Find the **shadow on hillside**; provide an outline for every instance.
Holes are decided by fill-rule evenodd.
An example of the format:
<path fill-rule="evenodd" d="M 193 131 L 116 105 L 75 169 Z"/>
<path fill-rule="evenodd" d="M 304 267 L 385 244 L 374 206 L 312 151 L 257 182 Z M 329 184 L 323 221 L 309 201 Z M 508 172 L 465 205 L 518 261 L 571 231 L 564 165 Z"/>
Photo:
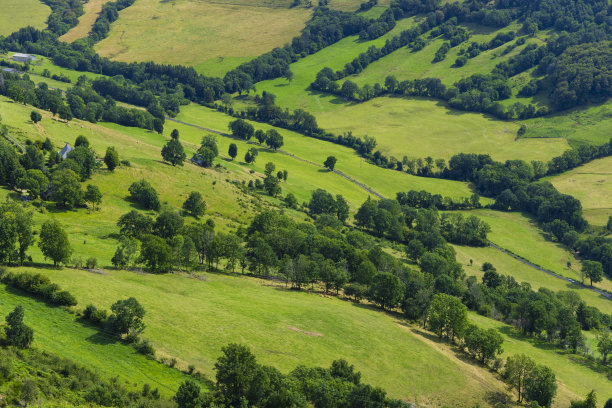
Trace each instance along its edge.
<path fill-rule="evenodd" d="M 495 408 L 509 407 L 514 405 L 514 401 L 510 395 L 506 393 L 499 391 L 487 391 L 485 394 L 485 401 L 491 406 Z"/>
<path fill-rule="evenodd" d="M 86 338 L 86 340 L 94 344 L 102 345 L 106 345 L 111 344 L 118 342 L 118 340 L 104 333 L 98 332 Z M 96 327 L 88 325 L 88 327 Z"/>

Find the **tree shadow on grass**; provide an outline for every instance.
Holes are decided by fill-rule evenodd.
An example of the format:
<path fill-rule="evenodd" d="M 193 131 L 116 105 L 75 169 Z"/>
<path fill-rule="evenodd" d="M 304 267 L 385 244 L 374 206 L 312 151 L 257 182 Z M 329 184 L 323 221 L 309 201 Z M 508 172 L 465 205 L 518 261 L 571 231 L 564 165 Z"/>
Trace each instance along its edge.
<path fill-rule="evenodd" d="M 98 332 L 86 338 L 87 341 L 94 344 L 102 345 L 106 345 L 113 344 L 119 342 L 119 340 L 107 334 L 100 332 Z M 89 325 L 88 325 L 86 326 L 93 327 Z"/>

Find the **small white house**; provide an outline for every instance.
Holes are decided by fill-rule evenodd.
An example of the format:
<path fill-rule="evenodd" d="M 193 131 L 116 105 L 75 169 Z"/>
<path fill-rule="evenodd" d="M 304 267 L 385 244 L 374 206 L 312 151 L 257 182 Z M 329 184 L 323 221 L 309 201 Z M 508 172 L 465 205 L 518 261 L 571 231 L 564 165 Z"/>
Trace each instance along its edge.
<path fill-rule="evenodd" d="M 22 63 L 34 61 L 36 60 L 36 57 L 32 55 L 29 54 L 15 53 L 12 57 L 13 60 L 17 62 L 24 62 Z"/>
<path fill-rule="evenodd" d="M 58 152 L 63 161 L 64 160 L 66 159 L 69 152 L 73 150 L 73 149 L 67 142 L 61 151 Z"/>

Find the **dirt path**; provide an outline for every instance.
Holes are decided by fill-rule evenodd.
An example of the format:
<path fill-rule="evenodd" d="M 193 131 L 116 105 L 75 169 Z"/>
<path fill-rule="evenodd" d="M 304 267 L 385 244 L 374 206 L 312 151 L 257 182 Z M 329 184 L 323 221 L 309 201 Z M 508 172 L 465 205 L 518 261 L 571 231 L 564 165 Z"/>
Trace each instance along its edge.
<path fill-rule="evenodd" d="M 612 301 L 612 295 L 606 292 L 590 286 L 585 285 L 572 279 L 559 275 L 551 271 L 542 268 L 514 254 L 509 251 L 498 246 L 492 243 L 489 243 L 489 246 L 498 250 L 510 256 L 526 265 L 531 267 L 537 270 L 545 273 L 556 278 L 566 281 L 578 286 L 598 293 L 608 299 Z"/>
<path fill-rule="evenodd" d="M 228 137 L 237 140 L 243 141 L 245 140 L 237 138 L 230 134 L 211 129 L 197 125 L 177 120 L 172 118 L 166 117 L 166 120 L 207 131 L 213 133 L 226 137 Z M 333 172 L 339 175 L 354 184 L 370 193 L 378 198 L 383 199 L 384 197 L 370 188 L 361 183 L 349 176 L 338 170 L 333 170 Z M 322 165 L 300 157 L 288 152 L 278 148 L 277 152 L 293 158 L 308 164 L 315 166 L 319 168 L 326 168 Z M 246 141 L 246 143 L 255 145 L 260 146 L 254 142 Z"/>

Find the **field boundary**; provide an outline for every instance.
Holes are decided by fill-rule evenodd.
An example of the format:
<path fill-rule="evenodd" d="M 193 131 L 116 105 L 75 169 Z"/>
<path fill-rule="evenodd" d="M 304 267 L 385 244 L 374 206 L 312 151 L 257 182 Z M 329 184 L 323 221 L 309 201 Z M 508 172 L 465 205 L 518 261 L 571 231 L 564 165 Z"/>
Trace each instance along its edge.
<path fill-rule="evenodd" d="M 166 120 L 203 130 L 236 140 L 245 141 L 230 134 L 208 128 L 167 117 Z M 335 173 L 380 199 L 384 199 L 384 197 L 370 188 L 338 170 L 331 170 Z M 326 168 L 322 165 L 300 157 L 278 148 L 277 152 L 308 164 L 310 164 L 319 168 Z M 253 142 L 246 140 L 246 144 L 260 145 Z"/>
<path fill-rule="evenodd" d="M 556 278 L 560 279 L 578 286 L 598 293 L 603 296 L 609 300 L 612 300 L 612 294 L 594 287 L 585 285 L 572 279 L 563 276 L 549 270 L 543 268 L 515 254 L 510 251 L 499 246 L 489 241 L 489 246 L 498 250 L 506 254 L 528 266 L 537 270 L 545 273 Z"/>

